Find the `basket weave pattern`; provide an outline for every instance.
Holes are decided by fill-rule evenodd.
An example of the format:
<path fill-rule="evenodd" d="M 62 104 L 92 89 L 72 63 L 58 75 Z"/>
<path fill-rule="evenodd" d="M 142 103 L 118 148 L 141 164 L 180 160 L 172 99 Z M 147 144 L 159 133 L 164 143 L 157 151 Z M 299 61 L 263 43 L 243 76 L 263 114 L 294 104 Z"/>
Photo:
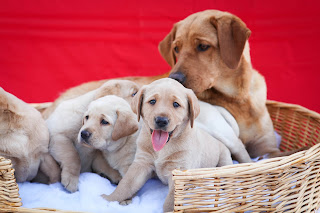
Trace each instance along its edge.
<path fill-rule="evenodd" d="M 273 101 L 268 101 L 267 106 L 274 124 L 275 130 L 282 136 L 282 140 L 280 148 L 283 150 L 292 150 L 303 147 L 312 147 L 308 150 L 293 154 L 289 156 L 270 159 L 253 163 L 233 165 L 217 168 L 210 168 L 189 170 L 185 171 L 173 170 L 173 177 L 175 184 L 175 212 L 276 212 L 315 212 L 320 206 L 320 115 L 314 112 L 297 105 L 286 104 Z"/>
<path fill-rule="evenodd" d="M 16 182 L 14 174 L 14 170 L 12 167 L 11 160 L 0 157 L 0 205 L 10 206 L 14 207 L 18 207 L 22 206 L 21 199 L 19 196 L 19 190 L 18 185 Z"/>

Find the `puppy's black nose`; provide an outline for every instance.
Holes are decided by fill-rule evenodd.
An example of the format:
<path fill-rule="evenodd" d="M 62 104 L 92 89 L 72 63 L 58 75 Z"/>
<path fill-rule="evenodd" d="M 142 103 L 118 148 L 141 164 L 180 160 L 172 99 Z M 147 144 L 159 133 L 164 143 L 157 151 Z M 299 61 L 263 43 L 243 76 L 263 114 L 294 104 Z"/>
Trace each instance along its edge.
<path fill-rule="evenodd" d="M 90 131 L 84 130 L 82 131 L 81 132 L 81 138 L 85 140 L 85 141 L 89 139 L 92 133 L 88 132 Z"/>
<path fill-rule="evenodd" d="M 186 82 L 186 77 L 182 72 L 178 71 L 177 72 L 171 73 L 169 76 L 169 78 L 175 79 L 176 80 L 182 84 L 184 84 L 185 80 Z"/>
<path fill-rule="evenodd" d="M 169 122 L 169 119 L 166 117 L 159 117 L 161 116 L 157 117 L 156 116 L 155 121 L 156 125 L 161 128 L 167 126 Z"/>

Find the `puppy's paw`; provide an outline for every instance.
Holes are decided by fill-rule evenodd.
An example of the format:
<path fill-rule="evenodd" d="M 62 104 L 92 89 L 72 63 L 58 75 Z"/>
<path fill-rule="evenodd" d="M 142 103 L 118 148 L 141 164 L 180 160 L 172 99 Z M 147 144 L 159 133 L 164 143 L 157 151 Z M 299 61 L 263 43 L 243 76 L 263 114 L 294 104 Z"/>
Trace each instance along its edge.
<path fill-rule="evenodd" d="M 110 195 L 108 195 L 102 194 L 101 197 L 106 200 L 109 201 L 115 201 L 111 199 Z"/>
<path fill-rule="evenodd" d="M 125 200 L 121 202 L 118 203 L 123 206 L 124 206 L 128 205 L 132 203 L 132 199 L 128 199 L 126 200 Z"/>
<path fill-rule="evenodd" d="M 108 178 L 112 184 L 116 184 L 117 185 L 120 181 L 122 179 L 122 175 L 121 177 L 120 173 L 116 172 L 118 173 L 113 173 L 111 176 L 110 174 Z"/>
<path fill-rule="evenodd" d="M 111 173 L 107 175 L 103 173 L 100 173 L 100 177 L 101 176 L 107 179 L 112 183 L 110 184 L 114 184 L 117 185 L 120 181 L 122 178 L 120 174 L 121 173 L 116 172 L 118 173 Z"/>
<path fill-rule="evenodd" d="M 70 192 L 72 193 L 77 191 L 78 190 L 78 186 L 79 178 L 78 176 L 70 175 L 72 174 L 66 175 L 62 174 L 61 181 L 62 185 Z"/>

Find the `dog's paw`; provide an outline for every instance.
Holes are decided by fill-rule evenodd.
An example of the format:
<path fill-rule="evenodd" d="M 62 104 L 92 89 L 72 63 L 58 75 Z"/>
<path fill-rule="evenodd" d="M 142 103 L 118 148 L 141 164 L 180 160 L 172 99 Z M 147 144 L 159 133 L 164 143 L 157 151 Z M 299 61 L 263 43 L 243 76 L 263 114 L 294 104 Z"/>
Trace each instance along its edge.
<path fill-rule="evenodd" d="M 101 197 L 106 200 L 109 201 L 115 201 L 111 199 L 110 195 L 108 195 L 102 194 Z"/>
<path fill-rule="evenodd" d="M 70 192 L 72 193 L 78 191 L 78 188 L 79 176 L 75 176 L 70 174 L 66 175 L 67 174 L 62 174 L 61 181 L 62 185 Z"/>
<path fill-rule="evenodd" d="M 126 200 L 125 200 L 121 202 L 118 203 L 123 206 L 124 206 L 128 205 L 132 203 L 132 199 L 128 199 Z"/>
<path fill-rule="evenodd" d="M 118 173 L 112 173 L 107 175 L 103 173 L 100 173 L 100 177 L 101 176 L 107 179 L 113 184 L 117 185 L 120 181 L 122 179 L 122 175 L 121 177 L 120 173 L 116 172 Z"/>

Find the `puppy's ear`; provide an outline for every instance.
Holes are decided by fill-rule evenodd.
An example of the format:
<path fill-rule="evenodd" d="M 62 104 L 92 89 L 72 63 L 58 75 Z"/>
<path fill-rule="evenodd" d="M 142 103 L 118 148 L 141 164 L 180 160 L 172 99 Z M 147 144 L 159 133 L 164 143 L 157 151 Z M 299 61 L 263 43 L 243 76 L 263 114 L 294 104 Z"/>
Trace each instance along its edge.
<path fill-rule="evenodd" d="M 191 89 L 188 89 L 187 96 L 189 108 L 189 116 L 191 128 L 193 128 L 194 121 L 199 114 L 200 112 L 200 106 L 198 100 L 198 99 L 194 93 Z"/>
<path fill-rule="evenodd" d="M 113 80 L 111 80 L 105 83 L 100 87 L 97 90 L 94 97 L 94 100 L 98 99 L 107 95 L 116 95 L 120 94 L 119 90 L 120 92 L 121 87 L 119 83 L 114 83 Z"/>
<path fill-rule="evenodd" d="M 176 30 L 177 26 L 175 24 L 174 26 L 169 34 L 159 43 L 158 48 L 159 51 L 161 55 L 172 68 L 174 66 L 176 62 L 176 58 L 172 50 L 172 42 L 173 42 L 175 38 Z"/>
<path fill-rule="evenodd" d="M 145 89 L 146 91 L 146 86 L 143 86 L 137 93 L 134 97 L 131 102 L 131 108 L 134 113 L 138 115 L 137 116 L 138 121 L 140 121 L 140 115 L 142 115 L 141 113 L 143 100 Z"/>
<path fill-rule="evenodd" d="M 136 132 L 138 129 L 139 128 L 138 123 L 135 117 L 135 114 L 131 111 L 128 110 L 124 111 L 117 111 L 117 118 L 112 134 L 112 140 L 115 141 L 119 140 L 120 138 L 128 136 Z"/>
<path fill-rule="evenodd" d="M 224 16 L 217 19 L 215 17 L 211 17 L 210 20 L 211 22 L 217 30 L 219 47 L 220 47 L 220 54 L 222 59 L 227 66 L 232 69 L 236 69 L 238 67 L 243 51 L 245 44 L 251 33 L 251 31 L 246 27 L 245 23 L 238 18 L 234 16 Z"/>
<path fill-rule="evenodd" d="M 4 110 L 8 108 L 8 100 L 5 92 L 3 88 L 1 86 L 0 88 L 0 109 Z"/>
<path fill-rule="evenodd" d="M 0 87 L 0 110 L 5 113 L 12 115 L 16 114 L 14 115 L 18 116 L 19 114 L 19 112 L 17 110 L 16 104 L 14 104 L 14 102 L 12 100 L 13 97 L 10 97 L 4 89 Z"/>

